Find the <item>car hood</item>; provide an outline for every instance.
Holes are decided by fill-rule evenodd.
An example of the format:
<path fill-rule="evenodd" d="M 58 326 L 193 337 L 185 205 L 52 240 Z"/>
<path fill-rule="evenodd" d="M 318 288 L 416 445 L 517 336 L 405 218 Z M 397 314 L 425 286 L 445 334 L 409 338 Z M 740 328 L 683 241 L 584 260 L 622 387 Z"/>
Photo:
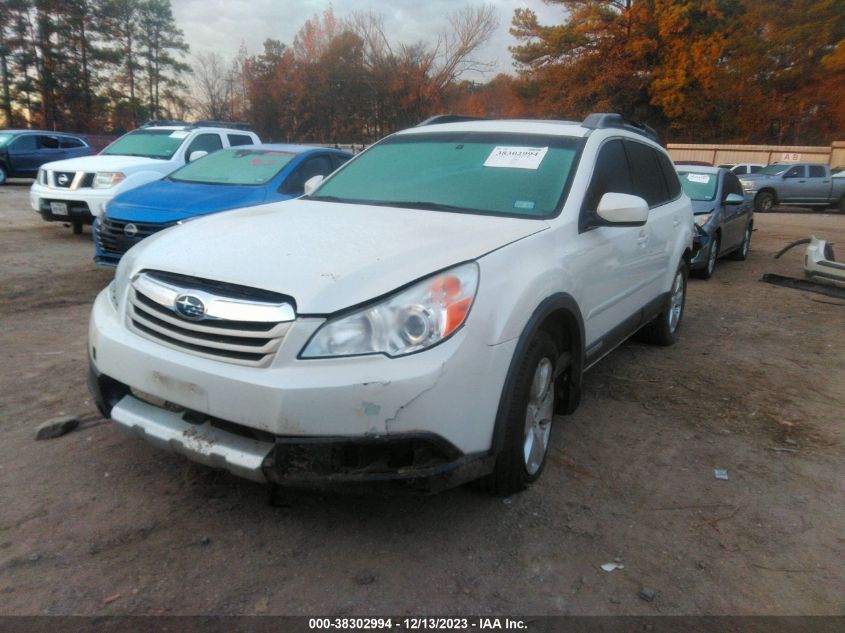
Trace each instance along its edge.
<path fill-rule="evenodd" d="M 746 174 L 737 177 L 742 181 L 764 181 L 768 180 L 779 179 L 780 177 L 776 175 L 773 175 L 757 173 L 758 174 Z"/>
<path fill-rule="evenodd" d="M 94 155 L 51 162 L 44 165 L 43 168 L 59 171 L 84 171 L 88 172 L 107 171 L 120 171 L 129 172 L 136 171 L 151 167 L 157 171 L 168 173 L 176 167 L 169 161 L 140 157 L 113 155 Z"/>
<path fill-rule="evenodd" d="M 156 234 L 133 247 L 124 259 L 132 276 L 143 269 L 161 270 L 280 292 L 295 298 L 298 314 L 328 314 L 384 295 L 408 283 L 455 264 L 474 259 L 507 244 L 549 228 L 546 221 L 302 200 L 298 199 L 212 215 Z"/>
<path fill-rule="evenodd" d="M 107 211 L 108 216 L 114 219 L 124 221 L 157 223 L 174 222 L 190 217 L 236 208 L 259 204 L 265 200 L 267 190 L 263 187 L 228 185 L 217 185 L 159 180 L 118 195 L 109 205 Z"/>

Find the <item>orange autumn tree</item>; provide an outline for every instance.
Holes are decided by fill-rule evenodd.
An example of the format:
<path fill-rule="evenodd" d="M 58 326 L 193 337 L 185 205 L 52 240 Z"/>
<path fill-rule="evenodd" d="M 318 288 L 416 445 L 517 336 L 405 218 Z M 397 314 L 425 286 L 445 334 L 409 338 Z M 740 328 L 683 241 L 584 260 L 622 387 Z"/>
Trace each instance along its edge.
<path fill-rule="evenodd" d="M 511 49 L 529 90 L 531 108 L 547 116 L 578 117 L 592 111 L 616 111 L 654 125 L 672 140 L 703 141 L 717 140 L 814 142 L 836 133 L 835 112 L 841 109 L 842 79 L 835 47 L 845 36 L 845 14 L 840 0 L 567 0 L 545 0 L 550 4 L 560 4 L 565 22 L 553 26 L 540 25 L 533 11 L 516 10 L 511 32 L 521 43 Z"/>

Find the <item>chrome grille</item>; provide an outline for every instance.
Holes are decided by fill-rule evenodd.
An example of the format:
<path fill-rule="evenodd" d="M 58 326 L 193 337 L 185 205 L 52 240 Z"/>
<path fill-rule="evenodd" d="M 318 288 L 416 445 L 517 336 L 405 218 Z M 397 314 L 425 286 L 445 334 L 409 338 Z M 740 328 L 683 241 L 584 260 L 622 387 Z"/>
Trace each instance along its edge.
<path fill-rule="evenodd" d="M 131 222 L 113 220 L 107 216 L 103 216 L 98 220 L 95 238 L 100 250 L 110 254 L 122 255 L 130 248 L 143 239 L 176 223 L 146 223 L 132 222 L 137 232 L 133 235 L 129 236 L 125 234 L 125 226 Z"/>
<path fill-rule="evenodd" d="M 127 316 L 130 328 L 137 333 L 166 345 L 207 358 L 244 365 L 263 367 L 270 363 L 295 317 L 293 301 L 283 295 L 262 290 L 154 271 L 144 271 L 133 281 L 130 291 L 130 303 Z M 187 296 L 201 302 L 204 308 L 202 318 L 188 318 L 177 310 L 177 300 Z M 250 294 L 263 300 L 252 300 Z"/>

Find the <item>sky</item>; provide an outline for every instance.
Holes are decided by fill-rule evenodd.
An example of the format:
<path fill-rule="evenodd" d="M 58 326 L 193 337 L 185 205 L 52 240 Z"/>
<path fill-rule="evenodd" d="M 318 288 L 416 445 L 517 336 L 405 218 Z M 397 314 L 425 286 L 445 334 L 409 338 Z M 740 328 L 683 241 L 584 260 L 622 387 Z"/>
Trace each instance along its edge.
<path fill-rule="evenodd" d="M 464 6 L 489 4 L 495 7 L 499 20 L 499 27 L 478 56 L 482 61 L 496 64 L 494 72 L 485 76 L 471 75 L 464 78 L 483 82 L 500 72 L 513 73 L 514 69 L 508 47 L 518 42 L 508 33 L 514 8 L 530 8 L 536 13 L 541 24 L 554 24 L 562 22 L 563 10 L 561 5 L 547 5 L 541 0 L 393 0 L 387 1 L 363 0 L 222 0 L 172 0 L 175 22 L 183 31 L 192 54 L 216 52 L 229 59 L 234 57 L 243 42 L 249 54 L 261 53 L 263 41 L 268 38 L 278 39 L 290 47 L 296 34 L 307 19 L 331 6 L 337 18 L 341 18 L 354 11 L 375 11 L 383 16 L 388 32 L 396 42 L 413 43 L 420 41 L 434 41 L 437 34 L 447 26 L 447 15 Z"/>

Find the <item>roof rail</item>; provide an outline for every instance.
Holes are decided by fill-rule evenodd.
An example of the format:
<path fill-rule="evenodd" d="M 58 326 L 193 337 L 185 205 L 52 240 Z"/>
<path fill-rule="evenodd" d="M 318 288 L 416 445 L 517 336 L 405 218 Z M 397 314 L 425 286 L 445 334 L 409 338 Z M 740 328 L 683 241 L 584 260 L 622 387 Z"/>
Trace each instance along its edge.
<path fill-rule="evenodd" d="M 249 131 L 253 130 L 251 124 L 247 122 L 217 120 L 198 120 L 188 125 L 189 128 L 207 127 L 215 127 L 228 128 Z"/>
<path fill-rule="evenodd" d="M 415 127 L 421 127 L 435 124 L 460 122 L 480 120 L 487 120 L 487 117 L 481 117 L 465 115 L 449 114 L 439 114 L 431 117 L 417 124 Z"/>
<path fill-rule="evenodd" d="M 151 127 L 168 126 L 182 126 L 189 125 L 184 121 L 176 120 L 153 119 L 144 123 L 139 127 L 144 128 Z"/>
<path fill-rule="evenodd" d="M 657 143 L 660 143 L 657 132 L 649 125 L 629 120 L 616 113 L 590 113 L 581 124 L 584 127 L 591 129 L 600 129 L 611 128 L 624 129 L 644 136 Z"/>

